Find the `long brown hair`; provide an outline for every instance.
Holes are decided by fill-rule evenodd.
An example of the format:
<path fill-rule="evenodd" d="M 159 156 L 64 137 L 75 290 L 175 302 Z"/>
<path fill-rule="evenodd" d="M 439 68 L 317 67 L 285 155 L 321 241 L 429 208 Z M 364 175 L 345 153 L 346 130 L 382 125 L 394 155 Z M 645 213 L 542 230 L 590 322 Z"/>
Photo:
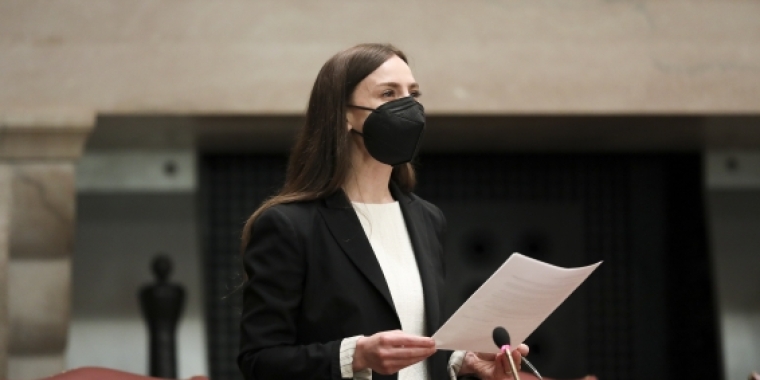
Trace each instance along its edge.
<path fill-rule="evenodd" d="M 243 251 L 248 244 L 255 219 L 266 209 L 279 204 L 313 200 L 323 198 L 336 192 L 344 185 L 351 168 L 351 139 L 346 123 L 346 108 L 357 85 L 386 61 L 395 55 L 408 63 L 404 53 L 390 44 L 361 44 L 335 54 L 325 63 L 318 74 L 313 86 L 308 105 L 305 123 L 298 135 L 290 155 L 284 184 L 279 193 L 263 202 L 247 221 L 243 230 L 242 241 Z M 391 178 L 404 192 L 411 192 L 415 185 L 415 175 L 413 167 L 408 163 L 393 167 Z"/>

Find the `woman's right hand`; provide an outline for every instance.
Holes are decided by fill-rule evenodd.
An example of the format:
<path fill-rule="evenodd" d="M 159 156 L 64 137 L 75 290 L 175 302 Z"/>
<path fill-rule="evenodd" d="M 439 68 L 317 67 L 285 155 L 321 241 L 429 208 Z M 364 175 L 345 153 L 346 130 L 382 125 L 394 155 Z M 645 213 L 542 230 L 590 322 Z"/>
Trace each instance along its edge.
<path fill-rule="evenodd" d="M 369 368 L 378 373 L 385 375 L 393 374 L 404 368 L 419 362 L 434 354 L 436 350 L 433 338 L 411 335 L 399 330 L 394 330 L 377 333 L 368 337 L 362 337 L 357 340 L 352 367 L 354 372 L 360 371 Z"/>

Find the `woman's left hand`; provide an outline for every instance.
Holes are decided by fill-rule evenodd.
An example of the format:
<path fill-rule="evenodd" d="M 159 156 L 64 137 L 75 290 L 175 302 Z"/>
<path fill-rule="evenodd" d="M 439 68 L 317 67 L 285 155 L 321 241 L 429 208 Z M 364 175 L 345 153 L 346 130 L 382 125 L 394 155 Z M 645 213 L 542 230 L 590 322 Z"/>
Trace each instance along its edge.
<path fill-rule="evenodd" d="M 459 372 L 460 375 L 474 375 L 484 380 L 499 380 L 514 379 L 512 372 L 505 353 L 491 354 L 467 352 L 463 361 L 462 367 Z M 529 349 L 527 345 L 521 344 L 518 348 L 511 353 L 517 371 L 521 369 L 521 360 L 522 356 L 527 356 Z"/>

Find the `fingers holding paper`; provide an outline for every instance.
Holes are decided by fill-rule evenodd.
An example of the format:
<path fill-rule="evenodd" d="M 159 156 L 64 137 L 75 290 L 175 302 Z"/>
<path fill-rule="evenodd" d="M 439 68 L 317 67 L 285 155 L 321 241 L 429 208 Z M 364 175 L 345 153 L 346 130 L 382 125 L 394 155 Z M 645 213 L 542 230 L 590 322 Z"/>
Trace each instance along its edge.
<path fill-rule="evenodd" d="M 368 368 L 381 374 L 393 374 L 404 368 L 423 360 L 436 352 L 435 343 L 431 338 L 411 335 L 398 330 L 377 333 L 371 336 L 360 338 L 357 342 L 353 363 L 353 370 L 357 371 Z"/>

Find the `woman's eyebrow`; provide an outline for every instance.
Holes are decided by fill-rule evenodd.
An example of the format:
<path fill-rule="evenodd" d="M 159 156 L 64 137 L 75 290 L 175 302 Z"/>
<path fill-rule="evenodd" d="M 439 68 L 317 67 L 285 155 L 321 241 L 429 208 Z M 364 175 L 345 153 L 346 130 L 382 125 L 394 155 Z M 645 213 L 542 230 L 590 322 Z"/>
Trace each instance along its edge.
<path fill-rule="evenodd" d="M 395 88 L 399 88 L 402 87 L 399 83 L 395 82 L 382 82 L 384 83 L 379 83 L 375 86 L 386 86 Z M 409 85 L 410 88 L 419 88 L 419 84 L 415 82 L 414 82 Z"/>

